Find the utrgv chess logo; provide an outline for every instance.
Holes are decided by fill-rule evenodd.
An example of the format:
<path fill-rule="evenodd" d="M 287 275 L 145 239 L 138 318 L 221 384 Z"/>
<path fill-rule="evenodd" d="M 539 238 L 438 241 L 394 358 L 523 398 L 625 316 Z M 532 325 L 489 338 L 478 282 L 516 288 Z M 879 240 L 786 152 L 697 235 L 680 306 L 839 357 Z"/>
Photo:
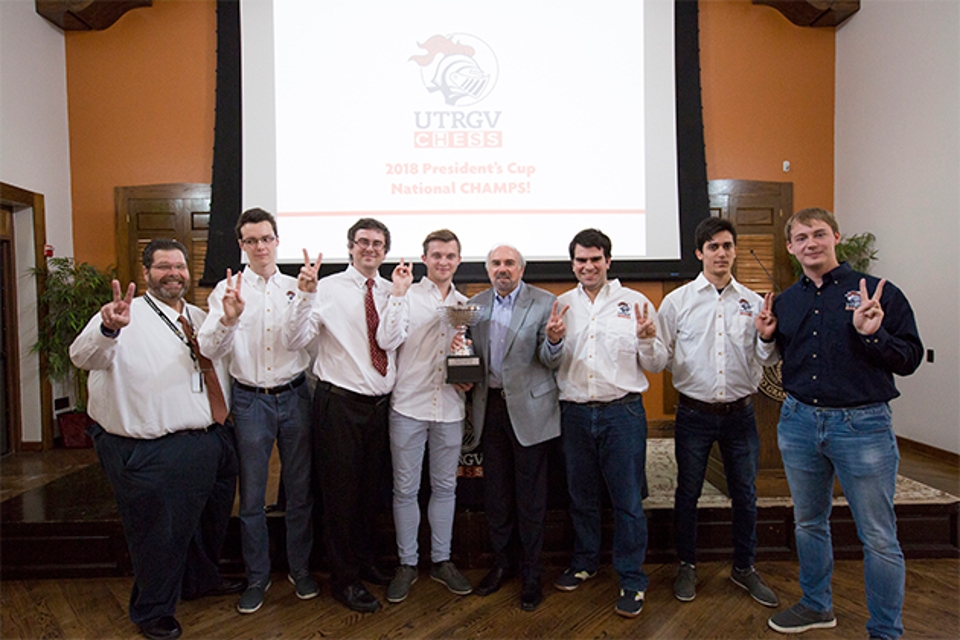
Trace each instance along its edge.
<path fill-rule="evenodd" d="M 448 105 L 467 106 L 480 102 L 494 89 L 499 73 L 498 61 L 493 51 L 484 41 L 470 34 L 456 33 L 445 36 L 435 35 L 416 45 L 426 53 L 412 56 L 408 59 L 419 65 L 424 86 L 431 93 L 439 91 Z"/>

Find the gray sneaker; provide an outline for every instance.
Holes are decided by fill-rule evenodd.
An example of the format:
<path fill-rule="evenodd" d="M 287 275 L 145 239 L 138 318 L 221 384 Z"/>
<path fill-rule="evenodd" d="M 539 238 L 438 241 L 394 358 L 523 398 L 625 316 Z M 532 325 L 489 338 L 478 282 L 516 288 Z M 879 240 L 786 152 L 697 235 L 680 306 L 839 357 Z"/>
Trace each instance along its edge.
<path fill-rule="evenodd" d="M 735 568 L 732 569 L 730 578 L 735 584 L 748 591 L 752 598 L 761 604 L 768 607 L 776 607 L 780 604 L 777 596 L 763 580 L 759 573 L 751 566 L 750 568 L 743 570 Z"/>
<path fill-rule="evenodd" d="M 309 572 L 297 578 L 288 574 L 288 579 L 295 587 L 295 591 L 298 598 L 302 600 L 306 600 L 314 598 L 319 594 L 319 587 Z"/>
<path fill-rule="evenodd" d="M 238 602 L 237 607 L 238 612 L 242 614 L 248 614 L 256 612 L 262 606 L 265 593 L 271 586 L 271 581 L 268 579 L 265 585 L 260 583 L 256 583 L 248 586 L 241 596 Z"/>
<path fill-rule="evenodd" d="M 823 628 L 834 628 L 837 623 L 832 609 L 826 612 L 817 612 L 798 603 L 789 609 L 777 613 L 768 619 L 768 625 L 776 631 L 786 634 L 798 634 L 812 629 Z"/>
<path fill-rule="evenodd" d="M 696 587 L 697 579 L 695 565 L 685 562 L 681 562 L 679 566 L 677 576 L 674 585 L 674 592 L 677 599 L 683 602 L 689 602 L 695 599 L 696 595 Z"/>
<path fill-rule="evenodd" d="M 390 581 L 386 593 L 386 598 L 389 603 L 399 603 L 403 601 L 408 597 L 412 584 L 416 582 L 418 578 L 418 570 L 415 566 L 401 564 L 397 569 L 394 578 Z"/>
<path fill-rule="evenodd" d="M 567 569 L 558 577 L 554 583 L 555 588 L 562 591 L 572 591 L 579 587 L 585 581 L 595 576 L 597 572 L 590 572 L 586 570 L 576 570 L 571 567 Z"/>
<path fill-rule="evenodd" d="M 437 563 L 434 563 L 430 571 L 430 575 L 432 579 L 445 585 L 449 591 L 457 595 L 466 595 L 472 593 L 472 587 L 468 580 L 460 573 L 452 562 L 448 560 Z"/>

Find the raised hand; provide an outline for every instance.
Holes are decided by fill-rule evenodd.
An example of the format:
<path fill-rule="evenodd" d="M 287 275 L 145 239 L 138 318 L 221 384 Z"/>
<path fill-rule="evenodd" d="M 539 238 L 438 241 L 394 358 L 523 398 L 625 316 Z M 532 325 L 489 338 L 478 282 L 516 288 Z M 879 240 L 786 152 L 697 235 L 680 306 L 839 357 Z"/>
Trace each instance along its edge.
<path fill-rule="evenodd" d="M 104 327 L 110 331 L 116 331 L 130 324 L 130 308 L 136 289 L 136 284 L 132 281 L 127 288 L 126 295 L 122 297 L 119 280 L 112 280 L 113 298 L 112 302 L 105 304 L 101 309 L 101 321 Z"/>
<path fill-rule="evenodd" d="M 411 265 L 407 263 L 401 258 L 400 262 L 393 271 L 392 276 L 393 288 L 392 295 L 396 297 L 403 297 L 412 283 L 413 279 L 413 275 Z"/>
<path fill-rule="evenodd" d="M 775 295 L 773 292 L 768 292 L 764 297 L 762 310 L 755 316 L 754 320 L 755 328 L 762 339 L 766 341 L 770 341 L 775 333 L 777 326 L 777 320 L 773 312 L 773 303 Z"/>
<path fill-rule="evenodd" d="M 884 278 L 880 280 L 873 295 L 868 297 L 865 278 L 860 279 L 860 304 L 853 314 L 853 323 L 857 332 L 862 335 L 872 335 L 878 331 L 882 323 L 884 313 L 880 302 L 882 291 L 886 281 Z"/>
<path fill-rule="evenodd" d="M 244 312 L 245 302 L 241 295 L 242 276 L 239 272 L 234 280 L 231 269 L 228 268 L 226 272 L 226 289 L 222 299 L 223 315 L 221 322 L 226 326 L 232 326 L 239 322 L 240 315 Z"/>
<path fill-rule="evenodd" d="M 639 303 L 635 303 L 636 325 L 636 334 L 639 339 L 647 339 L 656 337 L 656 326 L 654 322 L 649 316 L 648 311 L 649 303 L 645 302 L 641 311 Z"/>
<path fill-rule="evenodd" d="M 548 341 L 552 344 L 556 344 L 562 340 L 565 335 L 566 329 L 565 323 L 563 317 L 569 309 L 570 305 L 565 306 L 563 310 L 558 313 L 559 304 L 559 300 L 555 300 L 552 309 L 550 317 L 546 325 L 546 330 Z"/>
<path fill-rule="evenodd" d="M 317 288 L 318 276 L 322 260 L 322 253 L 319 253 L 315 264 L 311 264 L 309 255 L 305 247 L 303 250 L 304 264 L 301 268 L 297 280 L 299 290 L 310 293 L 316 292 Z"/>

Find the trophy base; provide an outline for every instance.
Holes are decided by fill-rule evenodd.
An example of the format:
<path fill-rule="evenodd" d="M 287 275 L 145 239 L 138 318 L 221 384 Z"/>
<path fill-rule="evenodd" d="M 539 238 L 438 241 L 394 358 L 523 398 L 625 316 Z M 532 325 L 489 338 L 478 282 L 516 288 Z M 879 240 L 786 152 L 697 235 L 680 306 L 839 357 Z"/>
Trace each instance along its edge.
<path fill-rule="evenodd" d="M 485 372 L 479 356 L 475 355 L 463 356 L 452 355 L 447 357 L 447 366 L 446 383 L 450 384 L 467 383 L 478 383 L 484 380 Z"/>

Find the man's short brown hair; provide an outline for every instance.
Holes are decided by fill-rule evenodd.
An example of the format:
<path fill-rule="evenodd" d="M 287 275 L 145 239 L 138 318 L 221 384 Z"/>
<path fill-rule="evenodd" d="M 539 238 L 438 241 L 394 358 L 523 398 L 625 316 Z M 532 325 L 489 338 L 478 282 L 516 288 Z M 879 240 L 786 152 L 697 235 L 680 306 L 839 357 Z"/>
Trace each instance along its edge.
<path fill-rule="evenodd" d="M 805 208 L 793 214 L 787 221 L 785 225 L 785 236 L 788 243 L 792 240 L 791 234 L 792 228 L 795 224 L 803 224 L 808 226 L 812 221 L 821 221 L 829 225 L 834 233 L 839 233 L 839 227 L 835 218 L 832 213 L 827 210 L 820 208 Z"/>
<path fill-rule="evenodd" d="M 430 242 L 434 241 L 447 242 L 456 242 L 458 256 L 461 251 L 461 244 L 456 234 L 448 229 L 442 229 L 429 233 L 423 241 L 423 256 L 427 255 Z"/>

